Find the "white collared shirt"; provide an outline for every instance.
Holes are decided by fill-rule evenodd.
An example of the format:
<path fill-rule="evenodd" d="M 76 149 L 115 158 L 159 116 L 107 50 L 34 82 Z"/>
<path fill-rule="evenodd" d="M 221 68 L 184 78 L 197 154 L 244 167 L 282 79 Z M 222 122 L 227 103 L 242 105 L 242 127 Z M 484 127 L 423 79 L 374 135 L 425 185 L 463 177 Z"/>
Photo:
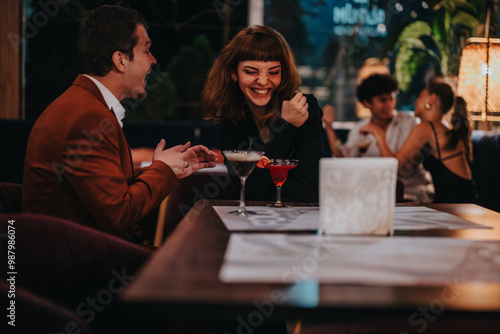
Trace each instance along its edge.
<path fill-rule="evenodd" d="M 122 121 L 125 116 L 125 110 L 123 106 L 120 102 L 101 82 L 94 78 L 86 74 L 83 74 L 90 79 L 95 83 L 102 95 L 109 109 L 113 111 L 121 127 L 123 127 L 123 123 Z"/>
<path fill-rule="evenodd" d="M 415 117 L 401 112 L 398 112 L 394 110 L 392 119 L 386 130 L 386 141 L 391 150 L 395 153 L 401 148 L 412 129 L 417 123 Z M 346 143 L 340 148 L 345 156 L 357 156 L 358 150 L 356 142 L 365 137 L 358 132 L 364 126 L 370 122 L 371 118 L 367 118 L 359 121 L 355 124 L 349 133 Z M 372 143 L 369 147 L 365 155 L 367 157 L 380 157 L 381 155 L 375 137 L 371 134 L 366 135 Z"/>

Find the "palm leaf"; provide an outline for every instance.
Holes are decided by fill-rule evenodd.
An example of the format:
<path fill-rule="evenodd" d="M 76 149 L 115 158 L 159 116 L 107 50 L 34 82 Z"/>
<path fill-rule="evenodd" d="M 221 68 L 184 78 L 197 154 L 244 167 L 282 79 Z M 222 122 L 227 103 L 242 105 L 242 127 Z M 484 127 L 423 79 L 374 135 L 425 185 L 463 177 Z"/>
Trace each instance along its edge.
<path fill-rule="evenodd" d="M 458 12 L 463 12 L 472 15 L 477 16 L 478 12 L 476 7 L 472 4 L 468 2 L 461 0 L 459 0 L 455 2 L 457 14 L 456 12 L 455 16 L 456 14 L 457 16 Z"/>
<path fill-rule="evenodd" d="M 429 58 L 434 59 L 439 63 L 440 57 L 426 46 L 421 38 L 416 38 L 412 37 L 405 40 L 399 50 L 395 62 L 395 77 L 402 91 L 407 92 L 418 69 L 427 62 Z M 425 34 L 419 37 L 423 36 L 431 38 L 431 37 Z"/>
<path fill-rule="evenodd" d="M 402 30 L 400 35 L 398 39 L 398 42 L 403 42 L 413 38 L 418 38 L 422 35 L 431 35 L 432 30 L 430 26 L 426 22 L 422 21 L 416 21 L 408 25 Z"/>
<path fill-rule="evenodd" d="M 459 13 L 453 17 L 452 22 L 451 20 L 452 25 L 460 25 L 464 26 L 469 29 L 470 29 L 473 33 L 476 28 L 481 22 L 474 16 L 468 13 L 462 12 Z"/>
<path fill-rule="evenodd" d="M 450 18 L 449 11 L 445 10 L 445 8 L 441 8 L 435 15 L 433 22 L 433 28 L 432 33 L 438 41 L 442 43 L 446 43 L 448 39 L 448 35 L 450 30 Z"/>

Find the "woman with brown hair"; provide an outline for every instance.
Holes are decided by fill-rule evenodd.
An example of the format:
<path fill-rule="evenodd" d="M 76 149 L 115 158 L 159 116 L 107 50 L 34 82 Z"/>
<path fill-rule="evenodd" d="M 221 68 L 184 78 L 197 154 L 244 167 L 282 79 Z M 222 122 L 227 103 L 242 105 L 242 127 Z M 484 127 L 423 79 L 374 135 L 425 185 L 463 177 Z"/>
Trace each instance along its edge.
<path fill-rule="evenodd" d="M 465 101 L 460 97 L 455 97 L 451 87 L 445 83 L 431 82 L 420 94 L 415 103 L 415 116 L 420 118 L 422 122 L 413 128 L 404 144 L 396 153 L 392 152 L 388 146 L 383 131 L 374 124 L 369 124 L 360 129 L 360 132 L 368 132 L 373 133 L 377 140 L 377 144 L 383 157 L 396 157 L 399 161 L 399 173 L 408 173 L 420 163 L 431 173 L 435 189 L 434 203 L 475 203 L 476 195 L 469 165 L 472 159 L 472 155 L 470 135 L 470 130 Z M 451 128 L 443 122 L 443 117 L 455 106 L 451 119 Z"/>
<path fill-rule="evenodd" d="M 281 34 L 270 28 L 263 26 L 254 26 L 240 30 L 236 35 L 222 50 L 210 70 L 202 96 L 202 100 L 207 113 L 207 118 L 216 121 L 216 136 L 218 147 L 222 150 L 246 150 L 250 149 L 264 151 L 267 158 L 284 159 L 299 159 L 298 166 L 289 173 L 287 181 L 283 184 L 283 198 L 288 201 L 313 202 L 318 200 L 318 177 L 319 161 L 323 153 L 323 130 L 321 121 L 322 113 L 317 101 L 312 95 L 303 94 L 297 90 L 301 81 L 289 46 Z M 273 200 L 275 196 L 275 186 L 268 171 L 264 169 L 255 169 L 246 182 L 247 199 L 256 200 Z M 233 178 L 239 185 L 239 181 L 233 174 Z"/>

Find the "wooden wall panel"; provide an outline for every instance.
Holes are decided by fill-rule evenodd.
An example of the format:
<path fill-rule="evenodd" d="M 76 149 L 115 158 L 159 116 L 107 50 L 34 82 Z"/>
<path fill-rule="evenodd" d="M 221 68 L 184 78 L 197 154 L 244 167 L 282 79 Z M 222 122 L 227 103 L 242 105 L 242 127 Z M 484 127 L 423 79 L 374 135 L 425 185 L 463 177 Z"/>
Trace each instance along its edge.
<path fill-rule="evenodd" d="M 21 1 L 17 0 L 1 0 L 0 3 L 0 119 L 18 119 L 22 117 L 21 104 L 21 52 L 22 48 L 21 25 Z"/>

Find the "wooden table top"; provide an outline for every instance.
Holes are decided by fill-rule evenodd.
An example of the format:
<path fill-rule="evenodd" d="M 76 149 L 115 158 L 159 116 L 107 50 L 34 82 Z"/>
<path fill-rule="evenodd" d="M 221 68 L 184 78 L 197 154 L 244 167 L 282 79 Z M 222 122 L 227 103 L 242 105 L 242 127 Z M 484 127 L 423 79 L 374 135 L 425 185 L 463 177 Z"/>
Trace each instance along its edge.
<path fill-rule="evenodd" d="M 175 230 L 138 274 L 134 281 L 127 287 L 122 295 L 123 303 L 144 312 L 187 312 L 191 315 L 209 317 L 226 315 L 233 318 L 236 314 L 254 309 L 260 305 L 273 305 L 273 309 L 291 316 L 298 314 L 302 317 L 331 317 L 332 311 L 338 314 L 351 314 L 355 312 L 367 312 L 371 313 L 416 310 L 437 300 L 441 300 L 446 296 L 446 311 L 451 312 L 500 313 L 500 284 L 478 282 L 471 284 L 461 284 L 455 281 L 439 287 L 423 286 L 374 286 L 339 284 L 319 284 L 315 287 L 305 287 L 317 289 L 319 298 L 313 308 L 306 303 L 308 295 L 304 292 L 303 301 L 295 286 L 288 284 L 264 283 L 254 284 L 226 283 L 219 281 L 219 273 L 230 234 L 212 207 L 216 205 L 237 205 L 237 201 L 221 200 L 199 200 Z M 500 240 L 500 214 L 473 204 L 431 204 L 427 207 L 453 214 L 468 220 L 493 227 L 492 229 L 444 230 L 416 231 L 397 231 L 396 235 L 411 235 L 462 238 L 478 240 Z M 262 205 L 262 202 L 248 202 L 247 205 Z M 397 204 L 406 206 L 412 204 Z M 292 290 L 294 295 L 291 299 Z"/>

